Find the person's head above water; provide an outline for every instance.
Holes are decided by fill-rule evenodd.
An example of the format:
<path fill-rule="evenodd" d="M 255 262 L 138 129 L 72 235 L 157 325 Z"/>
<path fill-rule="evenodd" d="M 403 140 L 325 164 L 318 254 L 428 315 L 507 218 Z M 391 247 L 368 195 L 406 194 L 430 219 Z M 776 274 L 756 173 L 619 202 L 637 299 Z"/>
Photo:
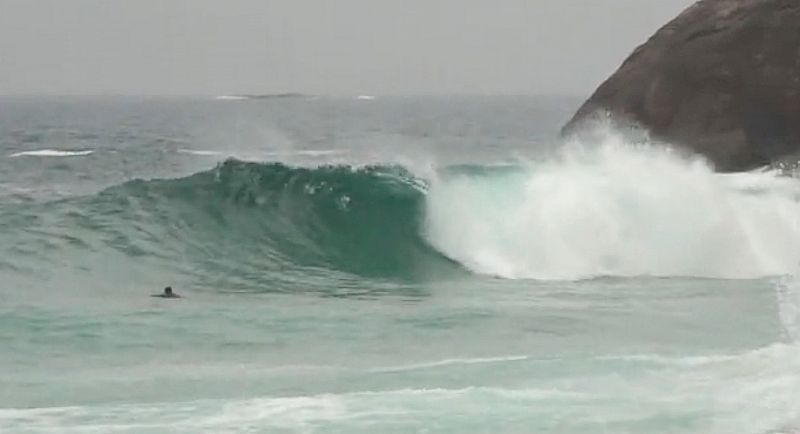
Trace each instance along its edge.
<path fill-rule="evenodd" d="M 173 290 L 171 286 L 166 286 L 168 287 L 165 287 L 162 293 L 152 295 L 153 297 L 164 298 L 181 298 L 181 296 L 173 292 Z"/>
<path fill-rule="evenodd" d="M 158 294 L 153 294 L 152 297 L 165 298 L 181 298 L 181 296 L 173 292 L 172 286 L 168 286 L 164 288 L 163 292 L 162 292 Z"/>

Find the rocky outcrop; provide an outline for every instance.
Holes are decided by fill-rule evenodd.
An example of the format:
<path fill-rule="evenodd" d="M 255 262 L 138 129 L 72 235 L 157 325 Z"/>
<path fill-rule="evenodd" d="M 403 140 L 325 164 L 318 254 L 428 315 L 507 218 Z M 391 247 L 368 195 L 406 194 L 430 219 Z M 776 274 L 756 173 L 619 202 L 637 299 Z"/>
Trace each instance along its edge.
<path fill-rule="evenodd" d="M 617 72 L 601 85 L 564 128 L 565 135 L 578 131 L 585 120 L 599 114 L 634 122 L 648 129 L 653 137 L 697 152 L 707 157 L 720 171 L 734 171 L 751 169 L 800 152 L 800 0 L 700 0 L 666 25 L 630 55 Z"/>

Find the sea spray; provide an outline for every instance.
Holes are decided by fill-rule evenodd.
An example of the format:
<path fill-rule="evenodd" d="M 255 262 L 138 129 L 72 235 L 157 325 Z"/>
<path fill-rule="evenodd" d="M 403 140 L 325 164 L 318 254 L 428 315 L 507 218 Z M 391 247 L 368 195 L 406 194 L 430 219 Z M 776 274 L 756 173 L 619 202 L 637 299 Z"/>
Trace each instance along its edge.
<path fill-rule="evenodd" d="M 800 211 L 800 181 L 770 172 L 718 174 L 702 160 L 690 159 L 668 148 L 629 143 L 611 134 L 604 142 L 590 146 L 573 145 L 554 158 L 501 173 L 447 173 L 433 180 L 427 197 L 426 232 L 431 244 L 475 272 L 509 278 L 558 279 L 572 280 L 604 276 L 682 276 L 720 278 L 751 278 L 789 273 L 800 258 L 800 230 L 796 221 Z"/>
<path fill-rule="evenodd" d="M 788 341 L 797 345 L 800 340 L 800 284 L 797 273 L 781 277 L 776 283 L 776 288 L 778 308 L 778 313 L 780 317 L 780 321 Z"/>

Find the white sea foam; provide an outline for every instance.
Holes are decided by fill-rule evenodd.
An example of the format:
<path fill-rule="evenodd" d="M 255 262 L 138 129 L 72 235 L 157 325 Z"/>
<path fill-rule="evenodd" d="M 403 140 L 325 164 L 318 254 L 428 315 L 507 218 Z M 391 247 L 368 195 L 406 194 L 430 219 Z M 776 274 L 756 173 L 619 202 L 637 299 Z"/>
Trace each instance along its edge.
<path fill-rule="evenodd" d="M 146 430 L 156 432 L 252 432 L 257 427 L 256 432 L 284 431 L 289 432 L 315 432 L 320 429 L 335 427 L 352 427 L 359 432 L 389 422 L 393 419 L 407 420 L 428 425 L 432 416 L 443 410 L 437 406 L 444 404 L 456 405 L 473 401 L 540 402 L 551 398 L 582 399 L 584 395 L 572 392 L 547 389 L 515 389 L 470 387 L 457 389 L 399 389 L 299 396 L 225 400 L 205 400 L 173 403 L 123 404 L 59 407 L 36 409 L 0 409 L 0 430 L 7 431 L 74 433 L 97 432 L 107 433 Z M 424 416 L 429 420 L 413 421 L 417 416 Z"/>
<path fill-rule="evenodd" d="M 716 174 L 704 161 L 687 159 L 666 148 L 629 144 L 617 136 L 608 135 L 602 143 L 590 146 L 575 143 L 558 156 L 513 172 L 478 174 L 443 175 L 432 181 L 427 201 L 426 228 L 428 240 L 443 253 L 479 273 L 509 278 L 572 280 L 602 276 L 677 276 L 723 278 L 749 278 L 790 273 L 800 259 L 800 181 L 771 172 Z"/>
<path fill-rule="evenodd" d="M 787 339 L 793 342 L 800 344 L 800 281 L 798 275 L 796 274 L 789 276 L 784 276 L 776 282 L 776 286 L 779 317 Z"/>
<path fill-rule="evenodd" d="M 655 354 L 630 354 L 632 355 L 608 356 L 597 357 L 597 360 L 612 362 L 622 361 L 669 366 L 686 367 L 696 367 L 714 364 L 730 362 L 737 360 L 739 355 L 718 355 L 696 356 L 671 356 Z"/>
<path fill-rule="evenodd" d="M 528 360 L 530 356 L 507 356 L 479 358 L 454 358 L 413 364 L 376 368 L 369 371 L 373 373 L 385 373 L 409 371 L 436 368 L 458 365 L 488 364 L 495 363 L 511 362 Z"/>
<path fill-rule="evenodd" d="M 222 152 L 218 151 L 208 150 L 203 150 L 183 149 L 176 150 L 178 153 L 194 155 L 201 156 L 213 156 L 222 155 Z"/>
<path fill-rule="evenodd" d="M 216 100 L 231 101 L 245 100 L 249 99 L 249 98 L 245 96 L 233 95 L 220 95 L 222 96 L 218 96 L 215 98 Z"/>
<path fill-rule="evenodd" d="M 666 375 L 660 370 L 644 370 L 625 375 L 587 375 L 575 382 L 556 381 L 536 387 L 410 388 L 313 394 L 304 396 L 272 396 L 242 399 L 205 400 L 164 403 L 126 403 L 32 409 L 0 409 L 0 429 L 4 432 L 55 432 L 62 433 L 151 431 L 156 432 L 379 432 L 402 426 L 405 432 L 417 432 L 439 426 L 461 432 L 507 432 L 550 432 L 552 428 L 546 421 L 570 420 L 562 432 L 602 432 L 605 427 L 635 428 L 629 432 L 651 432 L 647 425 L 656 421 L 650 428 L 671 428 L 675 432 L 702 432 L 712 434 L 781 432 L 796 426 L 800 416 L 796 401 L 800 380 L 797 347 L 776 345 L 742 354 L 724 365 L 684 366 Z M 698 418 L 698 412 L 713 409 L 714 417 Z M 677 420 L 691 421 L 688 427 Z M 686 429 L 676 431 L 677 423 Z M 495 417 L 486 420 L 487 413 Z M 518 422 L 508 425 L 510 419 Z"/>
<path fill-rule="evenodd" d="M 724 367 L 716 366 L 705 375 L 697 380 L 717 385 L 714 395 L 714 407 L 717 412 L 717 422 L 711 432 L 751 432 L 755 433 L 796 432 L 800 425 L 800 406 L 796 404 L 800 398 L 800 347 L 795 344 L 775 344 L 767 347 L 742 354 L 736 363 L 728 363 Z"/>
<path fill-rule="evenodd" d="M 69 151 L 56 150 L 50 149 L 41 149 L 43 150 L 25 151 L 14 153 L 9 155 L 10 158 L 26 156 L 45 157 L 61 157 L 82 156 L 86 156 L 91 154 L 95 151 L 91 150 Z"/>

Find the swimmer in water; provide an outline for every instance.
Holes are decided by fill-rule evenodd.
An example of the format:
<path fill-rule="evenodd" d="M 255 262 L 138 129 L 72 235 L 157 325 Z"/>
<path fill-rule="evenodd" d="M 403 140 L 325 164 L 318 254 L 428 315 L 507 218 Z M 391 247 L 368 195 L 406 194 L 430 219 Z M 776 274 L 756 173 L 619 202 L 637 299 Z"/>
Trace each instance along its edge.
<path fill-rule="evenodd" d="M 164 290 L 162 294 L 154 294 L 153 297 L 166 298 L 181 298 L 180 295 L 175 294 L 172 289 L 171 286 L 167 286 Z"/>

